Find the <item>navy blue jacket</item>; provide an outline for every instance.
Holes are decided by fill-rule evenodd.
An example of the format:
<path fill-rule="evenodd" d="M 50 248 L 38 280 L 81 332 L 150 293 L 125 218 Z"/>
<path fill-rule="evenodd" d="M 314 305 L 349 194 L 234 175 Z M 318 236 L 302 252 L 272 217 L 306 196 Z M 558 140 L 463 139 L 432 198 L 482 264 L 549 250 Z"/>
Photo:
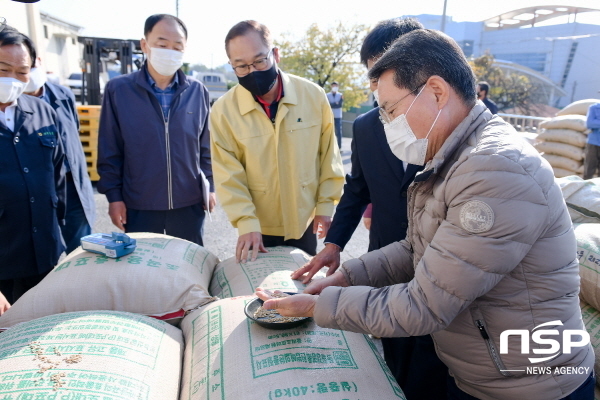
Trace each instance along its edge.
<path fill-rule="evenodd" d="M 203 203 L 203 185 L 201 175 L 201 170 L 210 182 L 210 192 L 214 192 L 210 154 L 210 143 L 208 123 L 209 107 L 209 92 L 200 82 L 178 71 L 179 83 L 170 108 L 168 123 L 165 123 L 161 107 L 148 82 L 146 64 L 142 70 L 111 79 L 105 87 L 99 130 L 98 156 L 99 192 L 106 194 L 109 202 L 124 201 L 128 208 L 140 210 L 167 210 Z"/>
<path fill-rule="evenodd" d="M 18 104 L 15 114 L 15 128 L 13 132 L 0 123 L 0 280 L 23 278 L 45 273 L 53 268 L 64 249 L 59 224 L 65 217 L 65 194 L 64 153 L 59 125 L 56 114 L 48 104 L 41 100 L 30 96 L 23 95 L 18 98 Z"/>
<path fill-rule="evenodd" d="M 407 210 L 407 190 L 415 175 L 422 167 L 409 164 L 405 173 L 402 163 L 392 152 L 387 142 L 383 126 L 379 119 L 379 109 L 375 108 L 357 118 L 353 125 L 352 153 L 351 157 L 352 165 L 351 173 L 347 175 L 343 195 L 336 209 L 332 224 L 324 242 L 334 243 L 343 249 L 349 240 L 360 221 L 365 208 L 369 203 L 373 205 L 369 247 L 368 252 L 405 238 L 408 225 Z"/>
<path fill-rule="evenodd" d="M 79 135 L 79 121 L 76 108 L 74 95 L 68 88 L 48 82 L 45 85 L 45 89 L 49 98 L 51 107 L 55 110 L 58 118 L 58 123 L 62 125 L 61 131 L 63 135 L 62 139 L 66 156 L 77 192 L 79 198 L 83 207 L 88 224 L 92 227 L 94 226 L 96 208 L 95 207 L 94 193 L 89 176 L 87 172 L 87 164 Z"/>

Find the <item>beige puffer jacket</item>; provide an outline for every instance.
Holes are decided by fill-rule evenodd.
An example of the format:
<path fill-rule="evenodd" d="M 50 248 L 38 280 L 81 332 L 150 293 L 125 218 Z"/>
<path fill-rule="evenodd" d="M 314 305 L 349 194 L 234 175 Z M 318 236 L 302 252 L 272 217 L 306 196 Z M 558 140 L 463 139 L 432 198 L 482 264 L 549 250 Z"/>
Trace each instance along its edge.
<path fill-rule="evenodd" d="M 592 371 L 594 356 L 591 346 L 574 347 L 570 353 L 562 352 L 547 362 L 531 363 L 529 357 L 549 357 L 553 354 L 534 354 L 533 350 L 550 347 L 529 340 L 531 354 L 521 354 L 520 336 L 509 336 L 507 354 L 500 354 L 500 334 L 509 329 L 531 330 L 541 324 L 559 319 L 564 324 L 541 329 L 558 329 L 560 336 L 541 336 L 561 341 L 564 329 L 584 329 L 578 300 L 579 280 L 575 238 L 571 222 L 559 187 L 555 184 L 552 169 L 533 147 L 520 138 L 512 127 L 490 113 L 479 101 L 409 188 L 409 231 L 406 239 L 345 263 L 340 269 L 353 286 L 348 288 L 330 287 L 322 291 L 315 309 L 315 320 L 321 326 L 390 337 L 432 334 L 439 357 L 448 367 L 462 390 L 481 399 L 507 399 L 550 400 L 563 398 L 579 387 Z M 551 374 L 527 373 L 527 367 L 552 367 Z M 554 367 L 581 367 L 578 374 L 560 374 Z"/>

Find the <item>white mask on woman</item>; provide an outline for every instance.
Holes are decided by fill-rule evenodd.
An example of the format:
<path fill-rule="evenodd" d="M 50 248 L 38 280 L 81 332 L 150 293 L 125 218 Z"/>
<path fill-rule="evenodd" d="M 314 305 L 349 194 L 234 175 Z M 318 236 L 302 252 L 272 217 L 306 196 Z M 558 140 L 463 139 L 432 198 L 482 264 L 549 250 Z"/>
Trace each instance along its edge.
<path fill-rule="evenodd" d="M 13 102 L 23 93 L 26 86 L 26 83 L 14 78 L 10 77 L 0 77 L 0 103 L 4 104 Z"/>
<path fill-rule="evenodd" d="M 183 57 L 184 53 L 180 51 L 153 47 L 150 51 L 149 61 L 153 68 L 161 75 L 166 76 L 173 76 L 183 64 Z"/>
<path fill-rule="evenodd" d="M 424 139 L 417 139 L 408 122 L 406 116 L 410 109 L 425 87 L 424 85 L 409 107 L 405 114 L 401 114 L 389 123 L 384 124 L 384 128 L 387 141 L 394 155 L 401 160 L 410 164 L 424 166 L 428 146 L 428 137 L 432 130 L 442 110 L 440 109 L 429 131 Z"/>

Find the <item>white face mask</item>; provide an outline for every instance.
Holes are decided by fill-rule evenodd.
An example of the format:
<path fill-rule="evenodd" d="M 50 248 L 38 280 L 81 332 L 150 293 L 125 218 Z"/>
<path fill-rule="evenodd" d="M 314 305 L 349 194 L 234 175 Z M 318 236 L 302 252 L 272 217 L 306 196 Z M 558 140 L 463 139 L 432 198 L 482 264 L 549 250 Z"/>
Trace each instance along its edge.
<path fill-rule="evenodd" d="M 149 59 L 149 61 L 153 68 L 161 75 L 166 76 L 173 76 L 183 64 L 183 52 L 169 49 L 157 48 L 151 48 Z"/>
<path fill-rule="evenodd" d="M 410 164 L 424 166 L 428 146 L 428 137 L 432 130 L 442 110 L 440 109 L 429 131 L 424 139 L 417 139 L 409 125 L 406 116 L 410 109 L 425 87 L 424 85 L 409 107 L 405 114 L 402 114 L 389 123 L 383 123 L 387 141 L 394 155 L 401 160 Z"/>
<path fill-rule="evenodd" d="M 26 86 L 26 83 L 11 77 L 0 77 L 0 103 L 4 104 L 13 102 L 23 93 Z"/>
<path fill-rule="evenodd" d="M 338 87 L 332 87 L 331 89 L 332 93 L 336 93 L 338 91 Z"/>
<path fill-rule="evenodd" d="M 375 102 L 377 102 L 379 105 L 379 101 L 378 90 L 377 88 L 376 90 L 372 92 Z"/>
<path fill-rule="evenodd" d="M 29 76 L 30 79 L 25 89 L 25 93 L 31 93 L 36 91 L 42 87 L 46 83 L 47 79 L 46 73 L 43 69 L 35 67 L 36 68 L 31 68 Z"/>

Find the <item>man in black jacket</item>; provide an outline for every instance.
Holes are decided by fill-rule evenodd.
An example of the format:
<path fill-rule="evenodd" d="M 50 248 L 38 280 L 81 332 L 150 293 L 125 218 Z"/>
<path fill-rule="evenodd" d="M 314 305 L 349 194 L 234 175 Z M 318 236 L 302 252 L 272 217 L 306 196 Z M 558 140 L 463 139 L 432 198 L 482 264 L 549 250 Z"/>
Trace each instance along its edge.
<path fill-rule="evenodd" d="M 356 119 L 353 126 L 352 155 L 352 172 L 347 177 L 343 195 L 338 205 L 329 231 L 325 240 L 325 248 L 308 263 L 293 273 L 291 278 L 302 279 L 306 283 L 323 267 L 328 267 L 327 275 L 331 275 L 340 266 L 340 253 L 349 240 L 360 221 L 367 204 L 372 203 L 372 216 L 368 252 L 405 238 L 408 225 L 407 210 L 407 189 L 421 167 L 402 162 L 392 153 L 379 117 L 379 109 L 375 108 Z M 415 337 L 382 339 L 385 359 L 408 400 L 423 399 L 444 400 L 447 369 L 437 356 L 430 335 Z M 361 48 L 361 61 L 369 70 L 375 62 L 398 37 L 413 30 L 424 28 L 416 19 L 408 18 L 382 21 L 367 35 Z M 371 88 L 377 101 L 377 81 L 371 81 Z"/>
<path fill-rule="evenodd" d="M 180 69 L 187 40 L 187 29 L 180 19 L 168 14 L 155 14 L 146 20 L 141 46 L 148 59 L 140 71 L 111 79 L 105 89 L 99 131 L 98 190 L 107 196 L 111 220 L 118 228 L 131 232 L 148 232 L 163 233 L 185 239 L 202 245 L 202 230 L 204 219 L 204 209 L 212 211 L 215 201 L 210 154 L 210 143 L 208 123 L 209 95 L 203 84 L 185 75 Z"/>

